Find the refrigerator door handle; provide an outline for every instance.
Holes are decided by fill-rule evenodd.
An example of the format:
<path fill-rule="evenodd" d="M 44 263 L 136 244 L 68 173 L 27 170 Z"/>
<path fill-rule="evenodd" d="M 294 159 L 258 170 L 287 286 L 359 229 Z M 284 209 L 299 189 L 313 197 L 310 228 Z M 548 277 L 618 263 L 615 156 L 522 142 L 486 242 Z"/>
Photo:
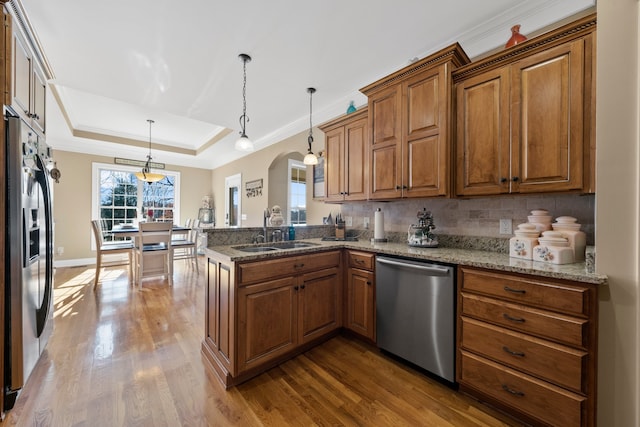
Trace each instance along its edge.
<path fill-rule="evenodd" d="M 46 166 L 41 157 L 37 154 L 36 159 L 37 168 L 35 170 L 35 177 L 42 191 L 43 195 L 45 214 L 45 231 L 46 237 L 45 266 L 45 287 L 42 305 L 36 309 L 37 337 L 41 336 L 44 330 L 49 314 L 53 289 L 53 231 L 52 208 L 51 195 Z"/>

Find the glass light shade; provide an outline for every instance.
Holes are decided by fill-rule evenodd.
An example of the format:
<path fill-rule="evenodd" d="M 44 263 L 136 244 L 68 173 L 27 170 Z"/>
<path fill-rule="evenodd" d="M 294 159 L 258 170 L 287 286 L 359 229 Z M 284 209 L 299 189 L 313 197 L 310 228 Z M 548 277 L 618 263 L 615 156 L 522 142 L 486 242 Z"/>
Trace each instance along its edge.
<path fill-rule="evenodd" d="M 303 162 L 306 165 L 316 165 L 318 164 L 318 160 L 315 154 L 311 153 L 309 153 L 305 155 Z"/>
<path fill-rule="evenodd" d="M 140 171 L 142 172 L 136 172 L 135 175 L 139 180 L 145 181 L 151 183 L 159 181 L 163 179 L 165 175 L 155 173 Z"/>
<path fill-rule="evenodd" d="M 235 149 L 239 151 L 249 152 L 254 151 L 254 145 L 253 143 L 247 136 L 243 134 L 235 143 Z"/>

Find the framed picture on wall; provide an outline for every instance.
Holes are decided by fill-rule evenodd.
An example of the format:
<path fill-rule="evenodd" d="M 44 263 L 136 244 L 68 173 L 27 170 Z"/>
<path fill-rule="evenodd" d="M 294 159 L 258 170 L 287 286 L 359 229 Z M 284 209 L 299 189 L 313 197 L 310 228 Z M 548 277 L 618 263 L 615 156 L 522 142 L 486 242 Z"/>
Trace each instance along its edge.
<path fill-rule="evenodd" d="M 324 157 L 319 156 L 317 165 L 314 165 L 313 170 L 313 198 L 325 198 L 325 189 L 324 182 L 325 184 L 324 169 L 324 164 L 325 160 Z"/>

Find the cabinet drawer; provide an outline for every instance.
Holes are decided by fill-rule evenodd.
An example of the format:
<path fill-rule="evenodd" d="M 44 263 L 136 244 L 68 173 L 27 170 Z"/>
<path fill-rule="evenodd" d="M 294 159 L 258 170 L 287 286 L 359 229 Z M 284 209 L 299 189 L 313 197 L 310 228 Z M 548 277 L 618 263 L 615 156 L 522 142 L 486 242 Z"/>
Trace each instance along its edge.
<path fill-rule="evenodd" d="M 535 378 L 495 363 L 476 355 L 463 351 L 461 353 L 460 383 L 476 390 L 547 424 L 557 426 L 559 422 L 564 426 L 579 426 L 585 424 L 585 412 L 586 398 Z"/>
<path fill-rule="evenodd" d="M 373 271 L 375 260 L 375 254 L 363 252 L 348 251 L 348 262 L 350 267 L 358 268 Z"/>
<path fill-rule="evenodd" d="M 573 286 L 552 282 L 544 282 L 502 273 L 494 273 L 486 271 L 470 270 L 462 267 L 462 291 L 468 290 L 524 304 L 528 304 L 565 313 L 579 314 L 583 315 L 588 313 L 588 289 L 577 286 Z"/>
<path fill-rule="evenodd" d="M 582 392 L 582 376 L 583 368 L 586 364 L 587 353 L 547 341 L 529 336 L 468 318 L 462 317 L 462 347 L 526 372 L 537 377 L 571 389 L 577 392 Z"/>
<path fill-rule="evenodd" d="M 461 314 L 502 325 L 509 328 L 543 337 L 566 344 L 586 348 L 588 344 L 586 334 L 588 323 L 586 319 L 577 318 L 543 310 L 533 308 L 522 305 L 510 303 L 499 300 L 470 293 L 461 293 Z"/>
<path fill-rule="evenodd" d="M 307 255 L 302 255 L 251 262 L 238 265 L 238 282 L 240 286 L 265 280 L 270 280 L 279 277 L 295 275 L 321 269 L 339 266 L 340 262 L 340 251 L 332 251 L 328 252 L 314 253 Z"/>

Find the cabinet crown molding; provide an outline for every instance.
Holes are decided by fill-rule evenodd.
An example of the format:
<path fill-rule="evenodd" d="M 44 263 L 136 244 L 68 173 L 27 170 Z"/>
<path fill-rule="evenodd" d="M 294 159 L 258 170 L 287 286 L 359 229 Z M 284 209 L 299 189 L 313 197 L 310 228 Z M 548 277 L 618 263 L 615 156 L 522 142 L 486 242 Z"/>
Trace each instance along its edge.
<path fill-rule="evenodd" d="M 483 72 L 500 67 L 505 64 L 510 63 L 535 53 L 586 35 L 595 31 L 597 23 L 597 15 L 594 13 L 528 40 L 513 47 L 505 49 L 494 54 L 462 66 L 452 71 L 452 75 L 454 82 L 469 78 Z"/>
<path fill-rule="evenodd" d="M 401 69 L 360 89 L 360 92 L 368 96 L 373 93 L 392 85 L 426 69 L 428 69 L 446 62 L 451 62 L 454 68 L 470 63 L 470 59 L 464 51 L 459 43 L 457 42 L 449 46 Z"/>

